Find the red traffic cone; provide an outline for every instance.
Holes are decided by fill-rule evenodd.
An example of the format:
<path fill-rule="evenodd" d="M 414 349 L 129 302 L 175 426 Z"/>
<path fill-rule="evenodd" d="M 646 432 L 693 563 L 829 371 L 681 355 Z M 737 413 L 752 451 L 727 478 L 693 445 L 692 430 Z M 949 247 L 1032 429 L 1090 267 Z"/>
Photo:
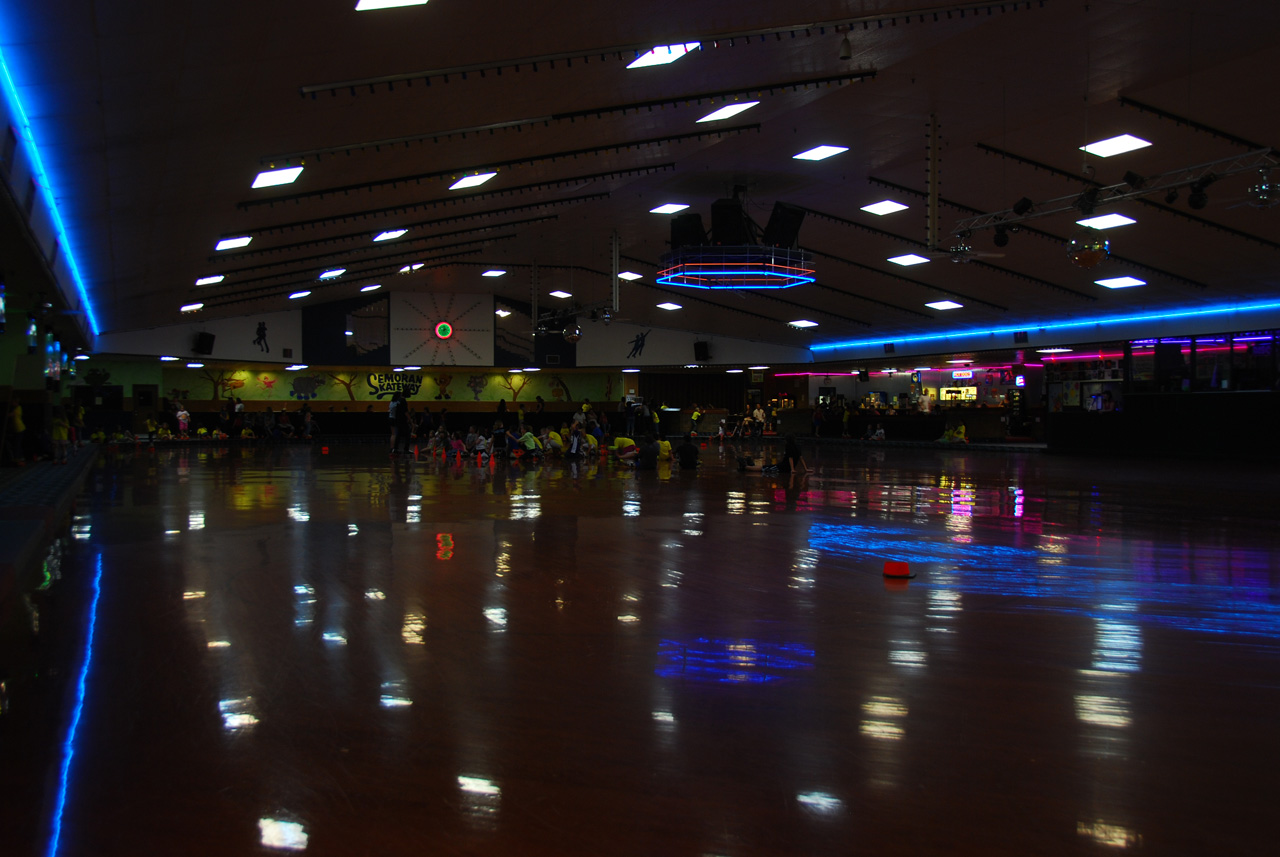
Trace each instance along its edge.
<path fill-rule="evenodd" d="M 915 576 L 910 570 L 907 562 L 902 561 L 886 560 L 884 563 L 883 574 L 886 578 L 905 579 L 911 578 Z"/>

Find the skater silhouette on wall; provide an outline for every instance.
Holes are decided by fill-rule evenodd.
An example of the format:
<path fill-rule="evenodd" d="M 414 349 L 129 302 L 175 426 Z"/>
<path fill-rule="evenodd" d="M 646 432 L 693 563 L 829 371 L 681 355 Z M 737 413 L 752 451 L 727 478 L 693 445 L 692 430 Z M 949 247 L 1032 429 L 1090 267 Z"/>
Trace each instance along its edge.
<path fill-rule="evenodd" d="M 252 344 L 259 346 L 262 351 L 266 353 L 270 351 L 267 341 L 267 327 L 264 321 L 257 324 L 256 337 Z"/>
<path fill-rule="evenodd" d="M 646 339 L 651 330 L 641 334 L 637 334 L 632 341 L 631 352 L 627 355 L 627 359 L 641 356 L 644 348 Z"/>

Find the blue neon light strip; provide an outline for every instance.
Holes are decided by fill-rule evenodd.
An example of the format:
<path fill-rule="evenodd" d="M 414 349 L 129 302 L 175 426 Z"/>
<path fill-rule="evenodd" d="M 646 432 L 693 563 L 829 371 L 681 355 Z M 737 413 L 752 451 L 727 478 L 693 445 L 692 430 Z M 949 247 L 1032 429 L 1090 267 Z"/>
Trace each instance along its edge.
<path fill-rule="evenodd" d="M 1064 330 L 1094 326 L 1223 315 L 1240 312 L 1253 312 L 1280 309 L 1280 301 L 1224 305 L 1196 309 L 1181 310 L 1165 313 L 1090 318 L 1063 322 L 1044 323 L 1030 322 L 1011 327 L 977 330 L 964 330 L 938 334 L 845 341 L 810 346 L 810 351 L 820 351 L 881 345 L 890 343 L 899 344 L 1002 335 L 1021 331 L 1038 330 Z"/>
<path fill-rule="evenodd" d="M 53 826 L 46 857 L 56 857 L 59 848 L 62 823 L 69 783 L 69 775 L 74 752 L 74 743 L 83 711 L 87 679 L 91 667 L 98 607 L 101 589 L 102 556 L 98 553 L 95 572 L 91 587 L 91 600 L 83 661 L 77 683 L 74 710 L 64 745 L 57 798 L 52 821 Z"/>
<path fill-rule="evenodd" d="M 99 332 L 99 326 L 72 250 L 67 233 L 60 216 L 29 120 L 21 102 L 2 51 L 0 51 L 0 79 L 6 99 L 17 118 L 22 139 L 27 150 L 36 182 L 52 219 L 59 246 L 73 277 L 76 289 L 92 333 L 97 336 Z"/>

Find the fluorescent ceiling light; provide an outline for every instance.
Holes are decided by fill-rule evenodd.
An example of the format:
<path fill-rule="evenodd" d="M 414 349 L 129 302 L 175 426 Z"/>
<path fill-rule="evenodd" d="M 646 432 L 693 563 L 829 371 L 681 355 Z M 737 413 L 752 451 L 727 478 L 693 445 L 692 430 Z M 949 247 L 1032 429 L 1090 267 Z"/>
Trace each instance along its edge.
<path fill-rule="evenodd" d="M 1145 285 L 1147 282 L 1130 276 L 1121 276 L 1123 277 L 1108 278 L 1095 281 L 1096 284 L 1112 289 L 1126 288 Z"/>
<path fill-rule="evenodd" d="M 285 367 L 286 371 L 298 371 L 303 370 L 309 368 L 307 364 L 295 364 L 290 366 Z"/>
<path fill-rule="evenodd" d="M 740 369 L 729 369 L 725 371 L 728 374 L 742 374 L 744 370 Z"/>
<path fill-rule="evenodd" d="M 203 308 L 204 304 L 202 303 L 193 303 L 191 304 L 183 305 L 180 309 L 181 312 L 186 313 L 198 311 Z"/>
<path fill-rule="evenodd" d="M 549 293 L 550 296 L 555 297 L 561 299 L 566 299 L 572 297 L 572 294 L 565 292 L 561 290 L 556 290 Z"/>
<path fill-rule="evenodd" d="M 887 199 L 861 207 L 861 210 L 875 215 L 882 216 L 904 210 L 909 206 Z"/>
<path fill-rule="evenodd" d="M 771 367 L 763 365 L 756 366 L 747 367 L 752 370 L 766 370 Z"/>
<path fill-rule="evenodd" d="M 758 101 L 742 102 L 729 104 L 697 120 L 696 123 L 702 123 L 716 121 L 730 118 L 746 110 L 759 104 L 759 100 Z"/>
<path fill-rule="evenodd" d="M 90 359 L 90 355 L 86 354 L 76 354 L 73 359 L 81 361 Z"/>
<path fill-rule="evenodd" d="M 226 278 L 222 275 L 215 275 L 217 276 L 212 276 L 200 278 L 195 281 L 195 286 L 206 286 L 216 284 L 224 280 Z"/>
<path fill-rule="evenodd" d="M 412 271 L 416 271 L 424 267 L 425 263 L 412 263 L 401 268 L 399 273 L 408 273 Z"/>
<path fill-rule="evenodd" d="M 344 336 L 352 336 L 354 335 L 354 331 L 348 330 L 344 331 Z"/>
<path fill-rule="evenodd" d="M 320 274 L 318 279 L 323 280 L 337 278 L 344 274 L 346 270 L 345 268 L 338 268 L 325 271 Z"/>
<path fill-rule="evenodd" d="M 275 186 L 292 183 L 297 179 L 303 170 L 302 166 L 261 172 L 256 176 L 251 188 L 259 188 Z"/>
<path fill-rule="evenodd" d="M 786 323 L 790 326 L 798 328 L 809 328 L 818 326 L 818 323 L 804 319 L 800 319 Z"/>
<path fill-rule="evenodd" d="M 375 291 L 381 288 L 381 284 L 369 284 L 361 287 L 360 292 L 365 293 Z"/>
<path fill-rule="evenodd" d="M 189 362 L 186 364 L 186 368 L 204 368 L 205 364 L 200 362 Z"/>
<path fill-rule="evenodd" d="M 522 370 L 527 373 L 530 372 L 539 372 L 542 370 L 538 367 L 526 367 Z"/>
<path fill-rule="evenodd" d="M 661 205 L 650 210 L 650 213 L 663 214 L 672 214 L 686 209 L 690 207 L 688 204 L 671 203 Z"/>
<path fill-rule="evenodd" d="M 290 300 L 304 298 L 312 294 L 312 291 L 305 290 L 293 293 L 288 296 Z"/>
<path fill-rule="evenodd" d="M 965 358 L 963 359 L 950 359 L 946 361 L 949 364 L 968 364 L 973 362 L 973 358 Z"/>
<path fill-rule="evenodd" d="M 407 365 L 402 369 L 405 371 L 420 371 L 422 367 L 417 365 Z"/>
<path fill-rule="evenodd" d="M 499 269 L 491 269 L 482 273 L 482 277 L 500 277 L 505 275 L 507 271 Z"/>
<path fill-rule="evenodd" d="M 158 358 L 162 362 L 176 362 L 180 359 L 173 356 L 162 356 Z"/>
<path fill-rule="evenodd" d="M 903 266 L 912 266 L 929 262 L 928 258 L 913 253 L 889 258 L 886 261 Z"/>
<path fill-rule="evenodd" d="M 822 160 L 843 152 L 848 151 L 848 147 L 824 145 L 821 145 L 794 155 L 792 159 L 798 159 L 816 161 Z"/>
<path fill-rule="evenodd" d="M 511 311 L 504 309 L 495 309 L 495 315 L 501 318 L 505 318 L 513 314 Z"/>
<path fill-rule="evenodd" d="M 1098 141 L 1079 148 L 1081 150 L 1099 157 L 1105 158 L 1117 155 L 1152 145 L 1149 141 L 1127 134 Z"/>
<path fill-rule="evenodd" d="M 619 272 L 619 278 L 629 281 L 641 279 L 644 275 L 629 271 Z"/>
<path fill-rule="evenodd" d="M 369 11 L 401 7 L 425 5 L 429 0 L 359 0 L 354 10 L 359 11 Z"/>
<path fill-rule="evenodd" d="M 937 310 L 948 310 L 962 308 L 962 304 L 949 300 L 943 300 L 927 303 L 926 306 Z"/>
<path fill-rule="evenodd" d="M 511 374 L 520 374 L 524 371 L 519 368 L 512 368 L 507 371 Z"/>
<path fill-rule="evenodd" d="M 658 308 L 670 311 L 679 310 L 683 306 L 672 302 L 664 302 L 656 305 Z"/>
<path fill-rule="evenodd" d="M 1134 223 L 1137 221 L 1121 214 L 1113 213 L 1109 213 L 1076 221 L 1076 223 L 1082 226 L 1103 230 Z"/>
<path fill-rule="evenodd" d="M 252 236 L 243 236 L 239 237 L 229 238 L 218 241 L 215 247 L 215 251 L 220 251 L 239 248 L 246 246 L 252 241 Z"/>
<path fill-rule="evenodd" d="M 402 236 L 407 233 L 408 229 L 395 229 L 384 231 L 373 238 L 375 242 L 391 240 Z"/>
<path fill-rule="evenodd" d="M 1066 353 L 1074 351 L 1071 348 L 1060 347 L 1056 348 L 1037 349 L 1035 353 L 1048 354 Z"/>
<path fill-rule="evenodd" d="M 448 189 L 453 190 L 465 189 L 481 185 L 488 181 L 497 175 L 496 171 L 474 175 L 464 176 L 452 184 Z"/>
<path fill-rule="evenodd" d="M 620 371 L 623 373 L 639 373 L 641 370 L 637 368 L 625 368 Z"/>
<path fill-rule="evenodd" d="M 664 65 L 675 61 L 693 50 L 701 48 L 699 42 L 672 45 L 658 46 L 642 54 L 627 66 L 628 69 L 641 68 L 658 65 Z"/>
<path fill-rule="evenodd" d="M 693 363 L 695 364 L 685 364 L 684 368 L 688 369 L 692 369 L 703 368 L 699 364 Z"/>

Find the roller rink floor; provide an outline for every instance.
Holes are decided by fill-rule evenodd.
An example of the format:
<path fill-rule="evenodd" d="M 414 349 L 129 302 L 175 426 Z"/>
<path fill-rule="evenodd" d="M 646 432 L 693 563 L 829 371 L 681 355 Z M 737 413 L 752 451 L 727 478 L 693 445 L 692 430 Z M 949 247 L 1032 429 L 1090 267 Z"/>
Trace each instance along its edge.
<path fill-rule="evenodd" d="M 806 449 L 808 477 L 745 475 L 712 444 L 698 473 L 637 473 L 608 466 L 456 466 L 394 458 L 372 446 L 171 449 L 104 454 L 87 481 L 62 552 L 61 579 L 43 603 L 39 677 L 0 722 L 0 854 L 381 857 L 404 855 L 722 855 L 1272 855 L 1280 782 L 1280 552 L 1274 470 L 1230 463 L 1092 460 L 1035 454 L 826 446 Z M 908 561 L 914 579 L 886 583 L 884 561 Z"/>

